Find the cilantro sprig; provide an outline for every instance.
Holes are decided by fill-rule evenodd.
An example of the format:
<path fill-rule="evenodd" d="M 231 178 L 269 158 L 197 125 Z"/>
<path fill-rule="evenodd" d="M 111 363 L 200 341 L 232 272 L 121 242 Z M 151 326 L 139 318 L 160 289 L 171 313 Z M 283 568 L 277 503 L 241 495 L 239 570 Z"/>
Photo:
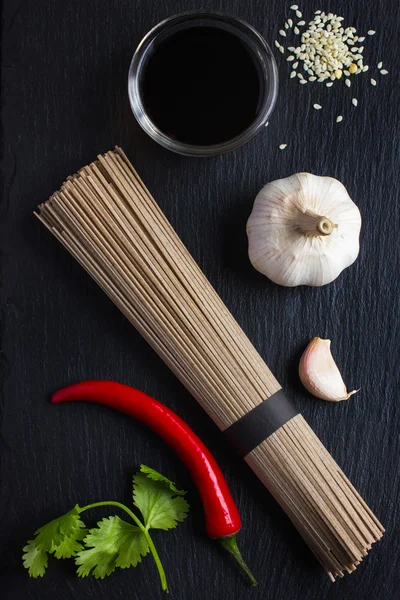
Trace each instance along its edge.
<path fill-rule="evenodd" d="M 174 483 L 156 471 L 142 464 L 140 470 L 133 478 L 133 505 L 141 512 L 142 520 L 129 508 L 123 504 L 115 501 L 98 502 L 81 507 L 77 504 L 71 511 L 53 520 L 37 530 L 34 539 L 29 541 L 23 549 L 23 563 L 30 576 L 35 578 L 44 576 L 48 563 L 48 555 L 52 554 L 58 559 L 75 557 L 78 577 L 85 577 L 91 574 L 98 579 L 109 575 L 117 568 L 136 567 L 150 551 L 152 555 L 159 573 L 162 589 L 168 591 L 166 576 L 159 556 L 149 532 L 152 529 L 168 530 L 175 527 L 186 518 L 189 506 L 184 497 L 185 491 L 177 489 Z M 88 530 L 79 516 L 84 512 L 101 506 L 114 506 L 125 512 L 134 524 L 126 521 L 117 516 L 107 517 L 98 522 L 97 526 Z"/>

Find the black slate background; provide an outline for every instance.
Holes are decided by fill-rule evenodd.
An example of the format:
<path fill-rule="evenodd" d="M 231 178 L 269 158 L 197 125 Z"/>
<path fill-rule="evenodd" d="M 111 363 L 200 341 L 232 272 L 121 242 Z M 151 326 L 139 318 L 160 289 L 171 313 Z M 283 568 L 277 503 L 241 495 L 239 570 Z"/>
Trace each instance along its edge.
<path fill-rule="evenodd" d="M 0 206 L 1 304 L 1 482 L 2 598 L 8 600 L 162 598 L 155 567 L 149 557 L 136 569 L 120 571 L 103 581 L 76 578 L 72 561 L 52 561 L 44 580 L 30 580 L 21 565 L 21 548 L 37 527 L 76 504 L 110 498 L 130 502 L 130 477 L 142 461 L 165 473 L 189 491 L 191 516 L 174 531 L 153 534 L 167 573 L 173 599 L 353 600 L 398 598 L 399 574 L 399 187 L 399 5 L 397 1 L 302 3 L 306 19 L 316 7 L 337 12 L 362 32 L 376 28 L 377 34 L 365 41 L 365 54 L 371 69 L 381 59 L 391 73 L 372 88 L 369 74 L 357 78 L 349 91 L 342 83 L 330 89 L 315 85 L 299 86 L 288 80 L 288 65 L 278 52 L 281 87 L 277 108 L 267 129 L 245 147 L 229 155 L 210 159 L 189 159 L 166 152 L 143 134 L 131 115 L 126 92 L 127 67 L 138 41 L 154 24 L 169 15 L 194 7 L 220 9 L 250 21 L 272 44 L 289 8 L 277 0 L 224 0 L 211 2 L 136 0 L 12 1 L 3 2 L 2 59 L 3 192 Z M 388 530 L 357 572 L 332 585 L 284 514 L 250 470 L 230 452 L 215 426 L 162 362 L 84 272 L 32 216 L 32 210 L 58 187 L 65 177 L 117 143 L 122 145 L 193 255 L 297 405 Z M 360 256 L 355 264 L 327 287 L 286 289 L 274 285 L 253 270 L 247 259 L 245 225 L 255 194 L 265 182 L 300 171 L 337 177 L 346 185 L 363 215 Z M 50 406 L 48 397 L 57 387 L 86 378 L 108 378 L 134 385 L 176 410 L 211 448 L 224 471 L 244 519 L 239 544 L 261 585 L 251 590 L 225 555 L 206 537 L 200 500 L 185 468 L 154 434 L 128 417 L 94 405 Z M 298 385 L 297 363 L 304 346 L 315 335 L 332 339 L 333 352 L 350 388 L 361 387 L 361 391 L 347 403 L 335 405 L 314 400 Z M 340 126 L 333 122 L 337 113 L 345 116 Z M 323 111 L 313 111 L 313 102 L 323 104 Z M 354 95 L 360 100 L 357 110 L 350 103 Z M 289 144 L 284 153 L 277 150 L 280 143 Z M 108 513 L 97 512 L 92 522 Z"/>

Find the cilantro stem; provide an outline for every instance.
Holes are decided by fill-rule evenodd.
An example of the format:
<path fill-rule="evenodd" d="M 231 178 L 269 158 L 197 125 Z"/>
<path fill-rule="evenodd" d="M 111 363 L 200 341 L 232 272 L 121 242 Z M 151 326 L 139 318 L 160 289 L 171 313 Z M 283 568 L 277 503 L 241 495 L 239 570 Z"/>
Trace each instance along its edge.
<path fill-rule="evenodd" d="M 145 536 L 154 560 L 156 564 L 160 578 L 162 590 L 168 592 L 168 588 L 166 575 L 157 551 L 150 535 L 148 531 L 135 514 L 127 507 L 123 504 L 116 501 L 104 501 L 90 504 L 83 507 L 79 507 L 79 513 L 98 507 L 105 506 L 112 506 L 117 507 L 126 512 L 139 528 Z"/>

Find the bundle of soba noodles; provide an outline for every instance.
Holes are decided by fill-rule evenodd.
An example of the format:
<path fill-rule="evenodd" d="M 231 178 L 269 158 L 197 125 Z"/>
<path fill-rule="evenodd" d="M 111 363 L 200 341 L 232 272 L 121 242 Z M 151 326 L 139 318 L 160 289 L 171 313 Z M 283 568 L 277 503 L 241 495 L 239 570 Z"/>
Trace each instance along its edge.
<path fill-rule="evenodd" d="M 68 179 L 50 199 L 39 207 L 37 216 L 87 271 L 128 319 L 136 327 L 223 431 L 289 516 L 332 580 L 354 570 L 374 543 L 382 537 L 384 529 L 301 415 L 297 413 L 283 393 L 280 385 L 182 243 L 121 149 L 116 148 Z"/>

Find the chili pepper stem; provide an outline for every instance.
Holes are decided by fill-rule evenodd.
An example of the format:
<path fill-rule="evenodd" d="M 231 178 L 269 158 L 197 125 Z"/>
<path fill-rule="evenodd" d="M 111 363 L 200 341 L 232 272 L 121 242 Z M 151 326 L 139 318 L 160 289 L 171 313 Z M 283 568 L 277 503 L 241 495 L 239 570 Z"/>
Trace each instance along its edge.
<path fill-rule="evenodd" d="M 165 572 L 158 554 L 151 537 L 147 529 L 130 509 L 123 504 L 115 501 L 104 501 L 90 504 L 79 508 L 80 513 L 97 507 L 106 506 L 113 506 L 119 508 L 127 513 L 143 533 L 147 540 L 152 555 L 158 570 L 163 591 L 169 592 Z"/>
<path fill-rule="evenodd" d="M 242 556 L 238 547 L 236 539 L 236 535 L 232 535 L 232 536 L 220 538 L 218 540 L 221 544 L 231 555 L 235 560 L 238 565 L 248 578 L 253 586 L 257 586 L 258 584 L 244 560 Z"/>

